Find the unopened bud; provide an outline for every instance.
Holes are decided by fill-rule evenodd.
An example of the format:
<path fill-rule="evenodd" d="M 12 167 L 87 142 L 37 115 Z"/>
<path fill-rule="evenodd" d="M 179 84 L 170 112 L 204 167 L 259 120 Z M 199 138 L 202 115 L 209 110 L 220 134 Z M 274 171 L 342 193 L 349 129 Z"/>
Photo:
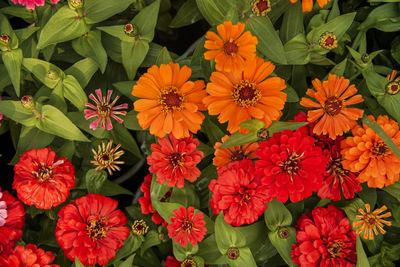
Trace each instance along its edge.
<path fill-rule="evenodd" d="M 236 247 L 230 247 L 227 252 L 227 254 L 228 258 L 232 260 L 236 260 L 240 255 L 240 252 L 238 248 Z"/>
<path fill-rule="evenodd" d="M 69 3 L 70 7 L 77 9 L 81 9 L 82 8 L 84 4 L 84 0 L 68 0 L 68 5 Z"/>
<path fill-rule="evenodd" d="M 363 55 L 362 53 L 361 59 L 363 63 L 368 63 L 370 59 L 369 54 L 365 53 Z"/>
<path fill-rule="evenodd" d="M 186 258 L 181 264 L 180 267 L 196 267 L 198 266 L 195 260 L 189 257 L 190 258 Z"/>
<path fill-rule="evenodd" d="M 260 141 L 264 141 L 268 139 L 269 137 L 269 132 L 267 128 L 262 128 L 257 131 L 257 136 Z"/>
<path fill-rule="evenodd" d="M 252 12 L 257 16 L 266 16 L 268 12 L 272 11 L 271 10 L 271 5 L 270 0 L 253 0 L 252 5 Z"/>
<path fill-rule="evenodd" d="M 34 110 L 35 108 L 35 103 L 33 97 L 29 95 L 28 95 L 21 97 L 21 103 L 24 108 L 28 110 Z"/>
<path fill-rule="evenodd" d="M 132 231 L 134 234 L 139 236 L 144 235 L 148 232 L 149 228 L 144 220 L 135 220 L 132 226 Z"/>
<path fill-rule="evenodd" d="M 5 45 L 8 45 L 10 42 L 10 37 L 6 34 L 2 34 L 0 37 L 0 42 Z"/>
<path fill-rule="evenodd" d="M 137 26 L 133 24 L 129 23 L 124 26 L 124 30 L 125 34 L 131 37 L 135 37 L 139 34 Z"/>
<path fill-rule="evenodd" d="M 288 228 L 286 227 L 280 227 L 278 231 L 278 234 L 281 239 L 286 239 L 290 236 L 290 232 Z"/>
<path fill-rule="evenodd" d="M 394 95 L 398 93 L 399 93 L 400 89 L 400 81 L 395 81 L 388 83 L 386 86 L 386 93 L 391 94 L 389 95 Z"/>
<path fill-rule="evenodd" d="M 47 73 L 47 77 L 52 80 L 59 80 L 60 78 L 60 77 L 57 71 L 51 70 L 50 69 Z"/>
<path fill-rule="evenodd" d="M 321 35 L 319 41 L 319 45 L 324 48 L 328 50 L 331 50 L 339 46 L 337 44 L 338 42 L 336 36 L 331 32 L 326 32 L 322 34 Z"/>

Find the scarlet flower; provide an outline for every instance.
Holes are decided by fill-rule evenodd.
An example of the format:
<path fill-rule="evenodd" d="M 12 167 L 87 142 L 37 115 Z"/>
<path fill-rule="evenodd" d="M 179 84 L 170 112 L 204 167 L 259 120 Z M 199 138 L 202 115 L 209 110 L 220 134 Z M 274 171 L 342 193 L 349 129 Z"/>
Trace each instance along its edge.
<path fill-rule="evenodd" d="M 181 263 L 183 262 L 177 260 L 175 257 L 171 256 L 167 256 L 166 260 L 165 261 L 165 267 L 181 267 Z"/>
<path fill-rule="evenodd" d="M 301 216 L 297 221 L 295 227 L 297 229 L 296 238 L 297 244 L 293 244 L 291 254 L 294 263 L 298 264 L 302 267 L 321 266 L 355 266 L 357 261 L 356 246 L 356 235 L 354 231 L 351 231 L 351 226 L 348 219 L 342 211 L 330 204 L 327 208 L 319 207 L 306 214 Z"/>
<path fill-rule="evenodd" d="M 7 191 L 1 191 L 0 187 L 0 255 L 10 250 L 14 246 L 16 242 L 22 235 L 22 228 L 25 222 L 25 213 L 24 209 L 23 204 L 19 201 Z"/>
<path fill-rule="evenodd" d="M 22 5 L 27 7 L 27 9 L 34 10 L 36 6 L 44 6 L 45 2 L 45 0 L 11 0 L 14 4 L 18 4 L 18 3 Z M 60 1 L 58 0 L 52 0 L 50 1 L 54 4 L 56 4 Z"/>
<path fill-rule="evenodd" d="M 34 205 L 40 209 L 49 209 L 62 203 L 66 200 L 70 193 L 70 189 L 74 187 L 75 183 L 75 173 L 74 168 L 70 162 L 65 158 L 57 156 L 55 152 L 50 150 L 50 148 L 43 148 L 41 149 L 32 149 L 24 153 L 14 168 L 15 173 L 14 178 L 13 187 L 17 192 L 18 198 L 27 205 Z"/>
<path fill-rule="evenodd" d="M 58 214 L 60 218 L 57 223 L 55 234 L 57 241 L 63 250 L 65 255 L 69 259 L 74 261 L 76 256 L 83 265 L 106 265 L 111 258 L 115 257 L 115 251 L 122 247 L 123 241 L 128 237 L 130 230 L 126 227 L 127 221 L 126 217 L 123 212 L 117 209 L 118 202 L 110 198 L 96 194 L 88 194 L 63 207 Z"/>
<path fill-rule="evenodd" d="M 166 180 L 169 187 L 177 186 L 179 188 L 183 188 L 185 179 L 191 182 L 193 182 L 200 176 L 201 172 L 196 166 L 203 158 L 203 152 L 196 150 L 199 144 L 198 139 L 193 139 L 191 134 L 186 138 L 176 139 L 171 133 L 168 137 L 158 138 L 158 144 L 152 144 L 151 146 L 152 154 L 147 157 L 147 161 L 150 166 L 149 171 L 157 174 L 157 182 L 164 184 Z"/>
<path fill-rule="evenodd" d="M 304 12 L 308 12 L 312 11 L 313 5 L 313 0 L 302 0 L 302 11 Z M 317 0 L 318 3 L 321 8 L 323 8 L 327 3 L 328 2 L 332 1 L 330 0 Z M 295 3 L 299 0 L 290 0 L 291 3 Z"/>
<path fill-rule="evenodd" d="M 223 211 L 225 221 L 233 226 L 240 226 L 243 224 L 250 224 L 256 221 L 260 215 L 264 212 L 267 207 L 266 203 L 272 199 L 266 194 L 266 186 L 262 185 L 260 180 L 256 175 L 256 170 L 251 160 L 245 159 L 244 160 L 232 162 L 227 166 L 222 167 L 218 169 L 218 178 L 210 181 L 209 188 L 213 193 L 213 194 L 210 200 L 210 205 L 214 214 L 218 214 Z"/>
<path fill-rule="evenodd" d="M 168 224 L 159 214 L 152 206 L 150 190 L 151 189 L 152 175 L 149 175 L 145 176 L 144 181 L 141 185 L 140 188 L 144 195 L 140 197 L 138 201 L 140 205 L 142 214 L 146 214 L 153 213 L 152 217 L 152 221 L 156 224 L 162 224 L 165 228 Z M 171 195 L 172 191 L 171 190 L 167 192 L 167 194 L 159 201 L 163 202 Z"/>
<path fill-rule="evenodd" d="M 61 267 L 56 264 L 51 264 L 55 258 L 55 257 L 51 251 L 45 251 L 33 244 L 29 244 L 24 247 L 21 245 L 16 246 L 12 252 L 8 255 L 2 255 L 0 258 L 0 266 L 4 267 L 8 266 L 17 267 Z"/>
<path fill-rule="evenodd" d="M 205 226 L 204 215 L 201 211 L 194 214 L 194 207 L 189 207 L 186 209 L 185 207 L 181 207 L 173 211 L 173 217 L 170 218 L 171 223 L 167 226 L 169 238 L 174 238 L 174 242 L 178 244 L 182 247 L 186 247 L 189 241 L 191 245 L 196 246 L 198 242 L 202 241 L 207 231 Z"/>
<path fill-rule="evenodd" d="M 257 155 L 260 159 L 255 163 L 258 175 L 260 176 L 263 185 L 267 186 L 267 194 L 272 198 L 276 197 L 279 202 L 286 202 L 289 197 L 292 202 L 296 202 L 311 196 L 312 192 L 318 190 L 322 183 L 325 172 L 326 160 L 320 147 L 314 147 L 315 139 L 309 136 L 302 135 L 300 131 L 294 132 L 286 129 L 285 131 L 276 133 L 266 141 L 261 142 Z"/>

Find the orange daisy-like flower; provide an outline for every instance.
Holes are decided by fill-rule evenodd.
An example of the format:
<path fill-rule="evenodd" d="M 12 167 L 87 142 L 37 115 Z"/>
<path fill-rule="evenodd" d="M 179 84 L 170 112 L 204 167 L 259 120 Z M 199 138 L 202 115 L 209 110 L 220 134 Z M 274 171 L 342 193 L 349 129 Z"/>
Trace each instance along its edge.
<path fill-rule="evenodd" d="M 210 115 L 219 115 L 218 119 L 220 123 L 224 123 L 228 121 L 228 132 L 233 133 L 239 130 L 239 124 L 244 121 L 254 118 L 263 121 L 268 128 L 272 121 L 280 118 L 287 96 L 282 90 L 286 88 L 285 82 L 282 78 L 276 77 L 271 77 L 266 79 L 273 71 L 276 67 L 270 62 L 266 62 L 261 58 L 257 57 L 254 59 L 245 61 L 247 68 L 243 71 L 239 73 L 213 72 L 210 78 L 211 82 L 207 84 L 207 91 L 210 95 L 206 97 L 203 101 L 207 107 Z"/>
<path fill-rule="evenodd" d="M 222 138 L 222 142 L 216 142 L 214 146 L 215 151 L 213 160 L 213 164 L 218 168 L 225 166 L 227 166 L 230 162 L 243 160 L 244 159 L 253 159 L 257 158 L 256 153 L 259 146 L 258 143 L 253 143 L 237 146 L 227 148 L 223 149 L 219 147 L 230 137 L 226 135 Z"/>
<path fill-rule="evenodd" d="M 204 46 L 208 51 L 204 53 L 205 60 L 210 60 L 215 59 L 215 66 L 216 70 L 220 71 L 233 72 L 231 71 L 239 72 L 245 68 L 245 60 L 254 58 L 258 41 L 256 37 L 252 35 L 249 31 L 243 32 L 245 28 L 245 24 L 239 22 L 233 26 L 231 21 L 225 21 L 224 23 L 217 26 L 217 33 L 210 31 L 206 32 L 206 39 Z"/>
<path fill-rule="evenodd" d="M 308 12 L 312 11 L 313 5 L 313 0 L 302 0 L 302 11 L 304 12 Z M 317 2 L 322 9 L 327 3 L 331 1 L 332 0 L 317 0 Z M 299 0 L 290 0 L 291 3 L 295 3 Z"/>
<path fill-rule="evenodd" d="M 359 124 L 351 130 L 354 137 L 348 137 L 341 142 L 341 153 L 344 159 L 342 162 L 344 168 L 353 172 L 361 172 L 357 178 L 361 183 L 368 182 L 368 187 L 380 188 L 394 184 L 395 182 L 399 180 L 400 168 L 400 158 L 398 158 L 372 129 L 364 124 L 362 128 Z M 397 122 L 390 119 L 386 116 L 379 116 L 377 122 L 386 132 L 396 145 L 400 145 L 400 137 L 399 126 Z M 375 121 L 374 117 L 370 115 L 370 120 Z"/>
<path fill-rule="evenodd" d="M 379 234 L 376 228 L 379 228 L 380 233 L 384 234 L 387 232 L 383 228 L 383 224 L 387 224 L 385 225 L 390 226 L 393 224 L 389 221 L 383 220 L 382 218 L 390 217 L 392 212 L 387 212 L 381 215 L 379 214 L 388 209 L 385 205 L 380 208 L 375 210 L 371 212 L 369 204 L 365 204 L 366 213 L 362 208 L 358 209 L 358 211 L 361 215 L 356 214 L 356 218 L 358 221 L 353 222 L 353 227 L 357 227 L 362 226 L 356 230 L 356 233 L 359 234 L 364 231 L 363 238 L 365 239 L 374 240 L 374 234 L 377 235 Z"/>
<path fill-rule="evenodd" d="M 350 80 L 340 77 L 334 74 L 329 74 L 328 80 L 323 82 L 318 79 L 315 79 L 311 82 L 316 90 L 308 89 L 306 93 L 307 95 L 316 99 L 318 103 L 315 102 L 308 98 L 303 97 L 300 102 L 301 106 L 315 108 L 317 109 L 308 111 L 308 122 L 320 121 L 314 126 L 313 132 L 318 135 L 325 134 L 329 134 L 330 139 L 335 139 L 339 136 L 348 131 L 356 124 L 356 120 L 363 116 L 363 110 L 356 108 L 348 108 L 347 106 L 363 102 L 363 99 L 361 95 L 353 95 L 358 92 L 354 85 L 349 86 Z"/>
<path fill-rule="evenodd" d="M 202 80 L 194 81 L 188 81 L 191 75 L 191 69 L 186 66 L 180 68 L 179 64 L 170 62 L 169 64 L 163 64 L 159 67 L 155 65 L 148 69 L 147 73 L 143 74 L 137 82 L 132 91 L 133 96 L 141 98 L 134 103 L 134 109 L 140 113 L 137 116 L 139 124 L 144 130 L 150 127 L 150 133 L 159 137 L 163 137 L 167 134 L 172 133 L 178 139 L 190 136 L 189 131 L 196 133 L 201 127 L 204 117 L 200 110 L 206 110 L 201 100 L 206 96 L 205 85 Z"/>

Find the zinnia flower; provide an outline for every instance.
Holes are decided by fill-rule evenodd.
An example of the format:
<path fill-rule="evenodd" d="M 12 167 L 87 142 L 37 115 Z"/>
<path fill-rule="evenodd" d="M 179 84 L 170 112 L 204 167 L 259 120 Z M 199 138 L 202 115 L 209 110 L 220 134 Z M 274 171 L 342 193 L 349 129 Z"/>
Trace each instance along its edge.
<path fill-rule="evenodd" d="M 207 107 L 210 115 L 219 115 L 218 119 L 220 123 L 224 123 L 228 121 L 228 132 L 233 133 L 239 130 L 239 124 L 244 121 L 254 118 L 263 121 L 268 128 L 272 121 L 280 118 L 282 110 L 285 104 L 287 95 L 281 91 L 287 87 L 283 78 L 275 77 L 266 78 L 274 71 L 275 67 L 271 62 L 265 62 L 262 58 L 256 57 L 255 59 L 246 61 L 247 68 L 242 72 L 237 73 L 217 72 L 212 73 L 210 79 L 211 82 L 207 84 L 207 91 L 210 95 L 206 97 L 203 101 Z"/>
<path fill-rule="evenodd" d="M 297 229 L 296 238 L 297 244 L 293 244 L 291 254 L 294 263 L 298 264 L 302 267 L 317 266 L 355 266 L 357 261 L 356 246 L 356 235 L 354 231 L 351 231 L 351 226 L 348 219 L 342 211 L 330 204 L 327 208 L 319 207 L 306 214 L 301 216 L 297 221 L 295 227 Z"/>
<path fill-rule="evenodd" d="M 331 50 L 338 47 L 337 43 L 338 43 L 336 36 L 331 32 L 325 32 L 321 34 L 319 41 L 319 45 L 324 48 L 328 50 Z"/>
<path fill-rule="evenodd" d="M 196 166 L 203 158 L 203 152 L 196 150 L 199 144 L 198 139 L 193 139 L 191 134 L 186 138 L 176 139 L 171 133 L 168 137 L 158 138 L 158 144 L 152 144 L 151 146 L 152 154 L 147 157 L 147 162 L 150 166 L 148 170 L 152 173 L 156 173 L 157 177 L 157 182 L 164 184 L 166 180 L 169 187 L 177 186 L 179 188 L 183 188 L 185 179 L 191 182 L 193 182 L 200 176 L 201 172 Z"/>
<path fill-rule="evenodd" d="M 4 253 L 9 251 L 14 246 L 16 242 L 22 235 L 22 228 L 25 222 L 25 213 L 23 204 L 19 201 L 7 191 L 1 191 L 0 187 L 0 255 Z"/>
<path fill-rule="evenodd" d="M 391 227 L 392 223 L 389 221 L 383 220 L 382 218 L 390 217 L 392 212 L 387 212 L 381 215 L 379 214 L 383 212 L 388 209 L 385 205 L 380 208 L 375 210 L 371 212 L 369 204 L 365 204 L 366 211 L 360 208 L 358 211 L 361 215 L 357 214 L 355 218 L 359 220 L 353 222 L 353 227 L 357 227 L 362 226 L 356 230 L 356 233 L 359 234 L 363 231 L 363 238 L 365 239 L 374 240 L 374 234 L 377 235 L 379 234 L 376 228 L 378 228 L 382 235 L 387 232 L 383 229 L 384 224 Z"/>
<path fill-rule="evenodd" d="M 140 236 L 144 235 L 148 232 L 149 228 L 149 227 L 146 222 L 142 219 L 140 220 L 135 220 L 132 225 L 132 231 L 134 235 Z"/>
<path fill-rule="evenodd" d="M 222 138 L 222 142 L 216 142 L 214 146 L 215 151 L 213 160 L 213 164 L 218 168 L 226 166 L 231 162 L 235 161 L 239 161 L 243 159 L 256 159 L 256 152 L 259 146 L 258 143 L 253 143 L 237 146 L 227 148 L 223 149 L 220 148 L 221 146 L 230 136 L 226 135 Z"/>
<path fill-rule="evenodd" d="M 50 148 L 43 148 L 41 149 L 32 149 L 24 153 L 21 157 L 19 161 L 14 167 L 15 172 L 13 185 L 12 186 L 17 192 L 18 198 L 27 205 L 34 205 L 39 209 L 49 209 L 62 203 L 66 200 L 70 193 L 70 189 L 74 187 L 75 183 L 75 173 L 74 168 L 70 162 L 65 158 L 57 156 L 54 151 L 51 151 Z"/>
<path fill-rule="evenodd" d="M 354 137 L 348 137 L 340 143 L 342 149 L 341 153 L 343 158 L 342 164 L 344 168 L 352 172 L 360 172 L 357 178 L 360 183 L 368 182 L 368 187 L 380 188 L 391 185 L 399 180 L 400 168 L 400 160 L 371 128 L 365 125 L 362 126 L 358 125 L 351 130 Z M 386 116 L 378 116 L 377 122 L 393 141 L 396 145 L 400 146 L 400 137 L 399 126 L 397 122 L 390 119 Z M 376 121 L 372 115 L 368 116 L 371 121 Z"/>
<path fill-rule="evenodd" d="M 217 30 L 218 34 L 212 31 L 208 31 L 205 36 L 206 39 L 204 47 L 209 50 L 204 53 L 204 58 L 207 60 L 215 59 L 215 67 L 217 71 L 233 72 L 240 73 L 246 66 L 245 60 L 255 58 L 256 46 L 258 42 L 257 37 L 253 36 L 249 31 L 243 32 L 245 28 L 245 24 L 240 22 L 233 26 L 231 21 L 225 21 L 224 23 L 217 26 Z"/>
<path fill-rule="evenodd" d="M 36 6 L 44 6 L 45 2 L 45 0 L 10 0 L 15 4 L 20 4 L 27 7 L 27 9 L 34 10 Z M 54 4 L 56 4 L 60 1 L 58 0 L 52 0 L 50 1 Z"/>
<path fill-rule="evenodd" d="M 191 77 L 191 69 L 186 66 L 180 68 L 178 63 L 171 63 L 167 64 L 161 64 L 159 67 L 155 65 L 148 69 L 147 73 L 143 74 L 139 79 L 133 88 L 132 93 L 135 97 L 144 98 L 135 101 L 134 106 L 135 110 L 139 112 L 137 116 L 139 125 L 144 129 L 150 128 L 150 133 L 159 137 L 164 137 L 166 134 L 173 133 L 176 138 L 189 137 L 189 131 L 195 133 L 199 130 L 204 119 L 204 115 L 200 111 L 205 109 L 202 100 L 206 95 L 204 81 L 200 80 L 192 82 L 187 80 Z"/>
<path fill-rule="evenodd" d="M 123 212 L 117 209 L 118 202 L 110 198 L 96 194 L 88 194 L 63 207 L 58 214 L 60 218 L 57 222 L 55 233 L 57 241 L 63 250 L 66 257 L 74 262 L 76 256 L 83 265 L 106 265 L 111 258 L 115 257 L 115 252 L 123 246 L 123 240 L 127 239 L 130 231 L 128 227 L 126 227 L 127 221 L 126 217 Z"/>
<path fill-rule="evenodd" d="M 320 147 L 314 147 L 315 139 L 309 136 L 304 136 L 298 131 L 294 132 L 286 129 L 285 131 L 276 133 L 266 141 L 261 142 L 257 155 L 260 159 L 255 163 L 257 174 L 262 180 L 262 184 L 267 186 L 267 194 L 272 198 L 276 197 L 279 202 L 286 202 L 289 197 L 292 202 L 296 202 L 311 196 L 313 191 L 317 191 L 321 185 L 324 177 L 325 172 L 326 160 Z"/>
<path fill-rule="evenodd" d="M 204 215 L 201 211 L 194 214 L 194 207 L 189 207 L 186 209 L 185 207 L 181 207 L 173 211 L 173 217 L 170 218 L 171 223 L 167 226 L 169 238 L 174 238 L 174 242 L 178 244 L 182 247 L 186 247 L 189 241 L 191 245 L 196 246 L 198 242 L 202 241 L 207 231 L 205 226 Z"/>
<path fill-rule="evenodd" d="M 151 190 L 152 175 L 148 175 L 144 177 L 144 182 L 141 184 L 140 189 L 143 192 L 143 196 L 139 198 L 138 202 L 139 202 L 142 214 L 146 214 L 153 213 L 152 217 L 152 221 L 157 225 L 162 224 L 165 228 L 168 224 L 159 214 L 152 206 L 150 188 Z M 172 190 L 169 190 L 165 196 L 159 201 L 164 202 L 171 196 Z"/>
<path fill-rule="evenodd" d="M 5 266 L 20 267 L 60 267 L 56 264 L 51 264 L 55 258 L 55 257 L 51 251 L 45 251 L 33 244 L 29 244 L 25 246 L 19 245 L 15 247 L 11 254 L 7 255 L 2 255 L 0 258 L 0 266 L 7 267 Z"/>
<path fill-rule="evenodd" d="M 302 11 L 304 12 L 308 12 L 312 11 L 313 5 L 313 0 L 302 0 Z M 321 8 L 323 8 L 327 3 L 328 2 L 332 1 L 330 0 L 317 0 L 318 3 Z M 291 3 L 295 3 L 299 0 L 290 0 Z"/>
<path fill-rule="evenodd" d="M 311 82 L 316 90 L 308 89 L 306 93 L 307 95 L 316 99 L 318 103 L 315 102 L 308 98 L 303 97 L 299 104 L 305 107 L 317 108 L 314 110 L 308 111 L 308 122 L 320 121 L 315 126 L 313 130 L 315 134 L 319 135 L 324 134 L 329 134 L 330 139 L 334 139 L 338 136 L 348 131 L 356 124 L 356 120 L 363 116 L 363 110 L 356 108 L 347 108 L 351 105 L 363 102 L 363 99 L 361 95 L 353 95 L 358 92 L 354 85 L 349 85 L 350 81 L 334 74 L 329 74 L 327 81 L 322 82 L 318 79 L 315 79 Z"/>
<path fill-rule="evenodd" d="M 116 170 L 120 171 L 120 167 L 116 164 L 123 164 L 126 162 L 122 161 L 117 161 L 125 152 L 122 150 L 118 151 L 118 149 L 122 146 L 119 143 L 116 147 L 112 148 L 112 144 L 113 142 L 111 139 L 106 146 L 104 142 L 98 145 L 98 149 L 96 152 L 96 150 L 92 148 L 92 151 L 94 155 L 94 160 L 89 162 L 97 166 L 95 169 L 96 171 L 104 169 L 107 169 L 110 175 L 112 175 L 112 172 Z"/>
<path fill-rule="evenodd" d="M 252 6 L 252 12 L 257 16 L 266 16 L 267 13 L 271 11 L 271 4 L 270 0 L 253 0 L 251 4 Z"/>
<path fill-rule="evenodd" d="M 213 194 L 210 200 L 210 205 L 214 214 L 218 214 L 223 211 L 225 221 L 233 226 L 240 226 L 243 224 L 250 224 L 256 221 L 260 215 L 264 212 L 267 207 L 266 203 L 272 199 L 266 193 L 266 186 L 262 185 L 260 180 L 256 175 L 256 170 L 251 160 L 245 159 L 244 160 L 232 162 L 228 166 L 222 167 L 218 169 L 218 178 L 215 180 L 211 180 L 209 187 Z"/>
<path fill-rule="evenodd" d="M 165 261 L 165 267 L 181 267 L 181 263 L 183 262 L 177 260 L 175 257 L 171 256 L 167 256 L 166 260 Z"/>
<path fill-rule="evenodd" d="M 111 118 L 113 118 L 121 124 L 124 120 L 117 116 L 118 115 L 126 116 L 127 112 L 125 111 L 119 111 L 128 108 L 128 104 L 126 103 L 116 106 L 114 106 L 120 97 L 119 95 L 114 99 L 112 103 L 110 103 L 113 90 L 108 90 L 107 94 L 107 98 L 102 95 L 101 89 L 96 89 L 95 91 L 98 99 L 92 94 L 88 95 L 90 99 L 95 102 L 96 106 L 86 102 L 85 106 L 89 108 L 84 110 L 86 120 L 97 117 L 99 117 L 89 125 L 90 129 L 96 130 L 101 120 L 101 128 L 109 130 L 113 129 Z"/>
<path fill-rule="evenodd" d="M 396 70 L 392 70 L 392 73 L 388 75 L 387 75 L 386 79 L 389 81 L 387 85 L 386 86 L 386 93 L 393 95 L 397 94 L 400 90 L 400 76 L 396 77 L 397 76 L 397 72 Z"/>

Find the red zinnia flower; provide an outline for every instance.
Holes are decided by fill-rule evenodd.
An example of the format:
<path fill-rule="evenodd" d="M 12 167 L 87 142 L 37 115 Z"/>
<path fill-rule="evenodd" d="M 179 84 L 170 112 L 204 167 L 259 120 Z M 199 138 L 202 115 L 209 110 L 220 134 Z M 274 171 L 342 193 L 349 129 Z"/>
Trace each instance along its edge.
<path fill-rule="evenodd" d="M 234 226 L 239 226 L 243 224 L 250 224 L 256 221 L 260 215 L 264 212 L 267 207 L 266 203 L 271 200 L 266 193 L 266 186 L 262 185 L 260 180 L 256 175 L 256 170 L 251 160 L 245 159 L 244 160 L 232 162 L 227 166 L 218 169 L 218 178 L 210 181 L 209 188 L 213 193 L 210 204 L 215 215 L 223 211 L 224 213 L 224 220 L 228 223 Z"/>
<path fill-rule="evenodd" d="M 176 139 L 171 133 L 168 137 L 158 138 L 158 144 L 152 144 L 151 149 L 153 153 L 147 157 L 147 161 L 150 166 L 149 171 L 157 174 L 157 182 L 164 184 L 166 180 L 169 187 L 176 186 L 181 189 L 184 185 L 184 178 L 193 183 L 200 175 L 201 171 L 195 166 L 203 159 L 203 152 L 199 151 L 195 151 L 199 145 L 199 141 L 197 139 L 193 139 L 191 133 L 189 138 Z"/>
<path fill-rule="evenodd" d="M 348 219 L 342 211 L 330 204 L 327 208 L 320 207 L 313 210 L 307 214 L 302 216 L 298 219 L 295 227 L 297 230 L 297 244 L 293 244 L 291 255 L 293 262 L 305 267 L 320 266 L 355 266 L 357 260 L 356 249 L 356 235 L 354 231 L 351 231 L 351 226 Z"/>
<path fill-rule="evenodd" d="M 16 242 L 22 235 L 22 228 L 25 222 L 25 213 L 24 209 L 23 204 L 19 201 L 7 191 L 1 191 L 0 187 L 0 254 L 9 250 L 14 246 Z"/>
<path fill-rule="evenodd" d="M 165 267 L 181 267 L 181 263 L 183 262 L 177 260 L 175 257 L 171 256 L 167 256 L 166 260 L 165 261 Z"/>
<path fill-rule="evenodd" d="M 142 214 L 146 214 L 153 213 L 152 217 L 152 221 L 157 225 L 161 224 L 165 227 L 169 224 L 161 217 L 157 211 L 153 209 L 151 199 L 151 195 L 150 191 L 152 179 L 152 175 L 147 175 L 144 179 L 144 181 L 140 187 L 140 188 L 144 195 L 140 197 L 138 201 L 140 205 Z M 159 201 L 164 202 L 171 195 L 172 191 L 171 190 L 167 192 L 167 194 Z"/>
<path fill-rule="evenodd" d="M 44 148 L 40 149 L 32 149 L 24 153 L 14 168 L 15 173 L 14 178 L 13 187 L 17 192 L 18 198 L 27 205 L 34 205 L 40 209 L 49 209 L 62 203 L 66 200 L 70 193 L 70 189 L 74 187 L 75 183 L 75 173 L 74 168 L 70 162 L 65 158 L 61 157 L 60 158 L 49 148 Z"/>
<path fill-rule="evenodd" d="M 16 246 L 10 255 L 0 257 L 0 266 L 4 267 L 8 266 L 17 267 L 60 267 L 56 264 L 51 264 L 55 257 L 52 252 L 48 251 L 47 252 L 33 244 L 27 244 L 26 248 L 21 245 Z"/>
<path fill-rule="evenodd" d="M 170 218 L 171 223 L 167 226 L 169 238 L 174 238 L 174 241 L 182 247 L 187 247 L 188 241 L 194 246 L 196 246 L 198 242 L 202 241 L 207 231 L 205 225 L 204 216 L 202 212 L 198 212 L 194 215 L 194 207 L 189 207 L 186 209 L 185 207 L 181 207 L 173 211 L 173 217 Z"/>
<path fill-rule="evenodd" d="M 96 194 L 89 194 L 75 200 L 74 202 L 63 207 L 58 214 L 60 218 L 57 223 L 55 234 L 57 241 L 63 250 L 65 255 L 68 259 L 73 260 L 77 257 L 83 265 L 94 265 L 96 264 L 104 265 L 115 256 L 115 251 L 123 246 L 123 240 L 127 239 L 130 230 L 126 226 L 127 220 L 123 212 L 117 209 L 118 202 L 110 198 Z"/>
<path fill-rule="evenodd" d="M 276 133 L 266 141 L 261 142 L 257 155 L 260 159 L 256 163 L 257 174 L 262 178 L 262 184 L 267 185 L 267 194 L 272 198 L 276 197 L 279 202 L 286 202 L 289 197 L 292 202 L 296 202 L 311 196 L 312 192 L 318 190 L 324 177 L 325 172 L 326 160 L 320 147 L 314 147 L 315 139 L 309 136 L 302 135 L 300 131 L 296 131 L 285 130 L 285 131 Z"/>

